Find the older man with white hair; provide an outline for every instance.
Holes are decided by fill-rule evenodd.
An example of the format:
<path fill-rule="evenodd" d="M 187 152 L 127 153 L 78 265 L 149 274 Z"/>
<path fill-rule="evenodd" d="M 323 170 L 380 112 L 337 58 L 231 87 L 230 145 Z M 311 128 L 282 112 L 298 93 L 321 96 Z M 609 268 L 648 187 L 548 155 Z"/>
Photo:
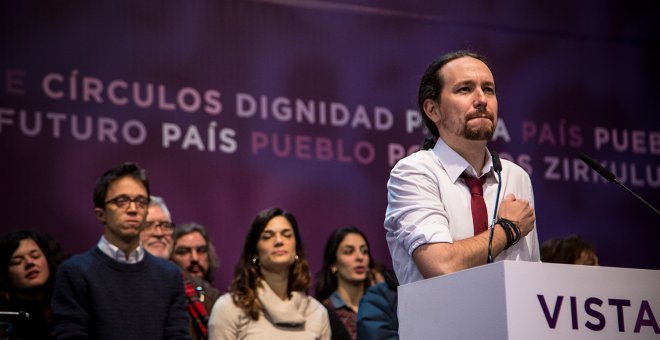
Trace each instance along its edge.
<path fill-rule="evenodd" d="M 162 197 L 155 196 L 151 196 L 146 219 L 142 230 L 140 234 L 140 240 L 146 250 L 155 256 L 165 259 L 169 259 L 173 243 L 172 235 L 173 231 L 173 225 L 170 212 Z"/>

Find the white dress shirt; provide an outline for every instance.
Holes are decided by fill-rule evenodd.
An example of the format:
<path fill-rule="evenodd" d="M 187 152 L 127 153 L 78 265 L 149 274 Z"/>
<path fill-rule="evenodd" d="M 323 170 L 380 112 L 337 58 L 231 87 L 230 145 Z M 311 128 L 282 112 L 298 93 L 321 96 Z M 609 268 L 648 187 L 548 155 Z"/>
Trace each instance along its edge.
<path fill-rule="evenodd" d="M 391 255 L 395 272 L 400 283 L 404 284 L 424 279 L 411 256 L 417 247 L 428 243 L 449 242 L 474 237 L 470 200 L 471 196 L 468 187 L 460 177 L 463 172 L 476 177 L 476 170 L 440 138 L 432 150 L 421 150 L 399 161 L 391 171 L 388 183 L 388 203 L 385 219 L 386 238 Z M 506 194 L 513 193 L 517 198 L 529 200 L 533 209 L 534 201 L 531 181 L 528 175 L 521 167 L 507 160 L 502 160 L 502 186 L 499 203 Z M 532 231 L 517 244 L 499 254 L 494 261 L 509 260 L 540 261 L 540 256 L 536 226 Z M 491 225 L 497 190 L 498 178 L 492 170 L 491 153 L 486 149 L 488 158 L 481 173 L 488 175 L 483 193 L 488 212 L 488 220 Z"/>
<path fill-rule="evenodd" d="M 113 259 L 121 263 L 127 263 L 132 264 L 140 262 L 144 257 L 144 249 L 141 242 L 135 250 L 131 252 L 127 259 L 125 252 L 109 242 L 103 235 L 97 245 L 100 250 L 107 255 Z"/>

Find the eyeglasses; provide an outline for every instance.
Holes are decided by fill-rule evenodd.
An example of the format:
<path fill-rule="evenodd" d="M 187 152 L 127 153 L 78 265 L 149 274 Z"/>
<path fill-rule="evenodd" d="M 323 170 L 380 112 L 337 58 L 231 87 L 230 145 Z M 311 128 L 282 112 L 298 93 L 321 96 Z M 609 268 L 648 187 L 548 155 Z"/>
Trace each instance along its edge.
<path fill-rule="evenodd" d="M 147 209 L 150 202 L 149 198 L 143 196 L 139 196 L 134 198 L 131 198 L 125 195 L 121 195 L 117 197 L 112 199 L 105 202 L 107 204 L 111 203 L 115 205 L 119 208 L 127 208 L 131 203 L 135 203 L 137 208 L 142 209 Z"/>
<path fill-rule="evenodd" d="M 144 224 L 144 230 L 153 230 L 157 227 L 160 227 L 162 232 L 165 234 L 170 234 L 172 233 L 174 228 L 174 224 L 170 222 L 164 221 L 145 221 Z"/>

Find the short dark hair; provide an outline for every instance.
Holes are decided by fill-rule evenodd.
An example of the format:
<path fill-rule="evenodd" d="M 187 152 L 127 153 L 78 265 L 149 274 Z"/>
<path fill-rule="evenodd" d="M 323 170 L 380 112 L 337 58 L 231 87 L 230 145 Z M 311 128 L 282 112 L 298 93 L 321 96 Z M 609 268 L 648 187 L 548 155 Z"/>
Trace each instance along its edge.
<path fill-rule="evenodd" d="M 426 114 L 424 110 L 424 103 L 427 99 L 438 100 L 444 84 L 444 80 L 440 75 L 440 69 L 448 63 L 454 60 L 465 57 L 470 57 L 481 61 L 490 68 L 484 56 L 468 50 L 460 50 L 445 54 L 439 57 L 430 64 L 425 71 L 421 79 L 418 94 L 418 109 L 427 128 L 432 136 L 425 139 L 422 145 L 422 149 L 431 149 L 439 137 L 439 132 L 435 124 Z"/>
<path fill-rule="evenodd" d="M 215 248 L 208 235 L 207 231 L 202 225 L 192 222 L 175 226 L 172 236 L 173 241 L 172 248 L 172 252 L 175 249 L 177 240 L 183 236 L 195 232 L 201 234 L 205 241 L 208 249 L 208 257 L 209 265 L 208 270 L 204 277 L 205 281 L 212 283 L 215 277 L 215 273 L 219 267 L 219 262 Z"/>
<path fill-rule="evenodd" d="M 540 257 L 542 262 L 568 264 L 574 264 L 584 250 L 585 251 L 595 253 L 596 251 L 595 247 L 588 241 L 577 235 L 570 235 L 563 239 L 551 239 L 543 243 L 540 248 Z"/>
<path fill-rule="evenodd" d="M 105 201 L 108 189 L 111 184 L 117 180 L 126 176 L 129 176 L 143 184 L 147 192 L 147 197 L 150 197 L 150 189 L 145 170 L 139 167 L 136 163 L 130 162 L 126 162 L 107 170 L 96 182 L 93 194 L 93 200 L 95 208 L 102 208 L 106 205 Z"/>

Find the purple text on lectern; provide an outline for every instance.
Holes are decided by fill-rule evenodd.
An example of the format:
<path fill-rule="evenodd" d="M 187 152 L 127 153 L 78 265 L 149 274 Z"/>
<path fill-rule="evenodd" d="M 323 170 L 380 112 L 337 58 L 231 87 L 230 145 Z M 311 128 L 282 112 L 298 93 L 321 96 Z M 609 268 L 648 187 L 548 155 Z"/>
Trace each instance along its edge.
<path fill-rule="evenodd" d="M 584 326 L 593 331 L 600 331 L 604 329 L 606 324 L 606 319 L 604 314 L 600 311 L 604 301 L 602 299 L 594 297 L 590 297 L 585 299 L 583 304 L 584 312 L 596 321 L 590 320 L 585 322 Z M 649 303 L 647 300 L 642 300 L 637 311 L 633 333 L 639 333 L 642 326 L 652 327 L 655 334 L 660 334 L 660 328 Z M 537 296 L 546 321 L 551 329 L 556 329 L 564 299 L 564 296 L 560 295 L 556 297 L 554 307 L 552 313 L 544 295 L 540 294 Z M 626 332 L 624 318 L 625 307 L 631 307 L 631 300 L 607 298 L 607 304 L 616 308 L 618 328 L 618 332 Z M 569 300 L 572 329 L 579 330 L 578 321 L 578 308 L 577 297 L 570 295 Z"/>

